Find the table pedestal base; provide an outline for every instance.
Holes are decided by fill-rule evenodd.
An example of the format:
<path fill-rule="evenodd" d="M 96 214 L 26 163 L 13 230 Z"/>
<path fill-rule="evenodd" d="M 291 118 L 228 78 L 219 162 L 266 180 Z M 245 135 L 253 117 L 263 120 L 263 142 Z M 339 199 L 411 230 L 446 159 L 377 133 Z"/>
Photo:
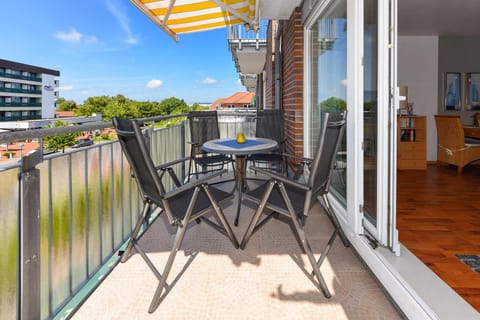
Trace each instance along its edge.
<path fill-rule="evenodd" d="M 236 217 L 234 223 L 235 226 L 238 226 L 240 212 L 241 210 L 242 197 L 243 193 L 246 189 L 246 155 L 235 155 L 235 177 L 236 181 L 237 201 L 237 208 Z"/>

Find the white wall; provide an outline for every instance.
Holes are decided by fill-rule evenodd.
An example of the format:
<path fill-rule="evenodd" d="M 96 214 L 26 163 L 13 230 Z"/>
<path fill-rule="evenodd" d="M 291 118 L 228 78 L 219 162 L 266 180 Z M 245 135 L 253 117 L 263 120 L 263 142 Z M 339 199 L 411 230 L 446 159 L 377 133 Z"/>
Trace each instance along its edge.
<path fill-rule="evenodd" d="M 439 41 L 438 37 L 434 36 L 399 36 L 398 41 L 398 86 L 404 85 L 408 86 L 408 101 L 414 103 L 414 114 L 427 116 L 427 161 L 436 161 L 437 157 L 437 143 L 436 130 L 433 115 L 438 113 L 438 73 Z"/>
<path fill-rule="evenodd" d="M 56 89 L 55 78 L 54 76 L 47 74 L 42 74 L 42 112 L 42 118 L 54 118 L 55 104 L 56 97 L 54 90 Z M 53 88 L 50 90 L 45 89 L 45 87 Z"/>

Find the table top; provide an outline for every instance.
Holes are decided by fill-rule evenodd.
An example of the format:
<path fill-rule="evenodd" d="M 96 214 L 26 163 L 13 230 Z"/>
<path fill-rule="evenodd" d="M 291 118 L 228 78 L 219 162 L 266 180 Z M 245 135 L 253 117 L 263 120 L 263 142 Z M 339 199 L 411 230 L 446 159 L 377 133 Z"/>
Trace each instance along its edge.
<path fill-rule="evenodd" d="M 217 139 L 208 141 L 203 144 L 201 148 L 205 151 L 224 154 L 241 155 L 260 153 L 266 152 L 274 150 L 278 147 L 278 143 L 274 140 L 265 138 L 261 138 L 247 137 L 246 142 L 242 144 L 237 143 L 235 138 Z"/>

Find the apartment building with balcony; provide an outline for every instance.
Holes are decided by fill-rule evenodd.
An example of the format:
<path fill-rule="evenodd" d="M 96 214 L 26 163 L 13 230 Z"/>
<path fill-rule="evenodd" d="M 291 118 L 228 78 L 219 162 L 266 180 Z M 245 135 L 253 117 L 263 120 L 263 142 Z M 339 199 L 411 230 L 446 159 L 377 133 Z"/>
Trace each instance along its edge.
<path fill-rule="evenodd" d="M 12 61 L 0 59 L 0 121 L 31 120 L 29 119 L 54 118 L 55 102 L 58 95 L 57 89 L 59 84 L 57 77 L 61 76 L 59 71 Z"/>

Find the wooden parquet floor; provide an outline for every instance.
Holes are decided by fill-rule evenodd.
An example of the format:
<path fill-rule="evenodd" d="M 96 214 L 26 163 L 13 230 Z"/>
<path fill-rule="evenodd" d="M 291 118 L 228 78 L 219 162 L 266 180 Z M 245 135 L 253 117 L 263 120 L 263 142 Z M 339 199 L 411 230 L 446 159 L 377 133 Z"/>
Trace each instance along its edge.
<path fill-rule="evenodd" d="M 440 165 L 429 165 L 427 170 L 406 170 L 398 171 L 397 225 L 400 241 L 403 244 L 470 304 L 480 312 L 480 276 L 455 257 L 455 254 L 480 254 L 480 165 L 472 165 L 465 167 L 463 174 L 458 174 L 455 167 Z"/>

